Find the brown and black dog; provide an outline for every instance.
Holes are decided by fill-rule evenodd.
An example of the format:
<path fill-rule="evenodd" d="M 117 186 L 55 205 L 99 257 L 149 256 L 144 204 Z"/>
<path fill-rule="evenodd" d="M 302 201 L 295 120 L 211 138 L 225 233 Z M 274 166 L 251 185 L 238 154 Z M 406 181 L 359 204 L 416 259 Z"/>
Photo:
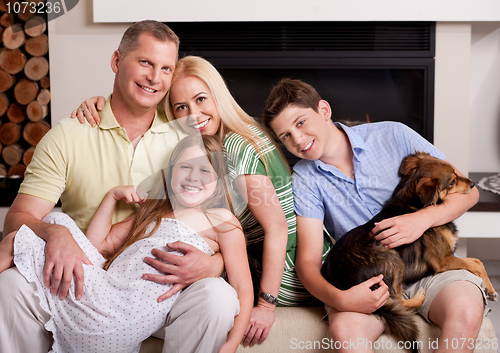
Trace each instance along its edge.
<path fill-rule="evenodd" d="M 474 186 L 474 182 L 456 174 L 452 165 L 426 153 L 415 153 L 405 158 L 400 166 L 399 173 L 401 179 L 392 196 L 386 203 L 382 211 L 367 223 L 353 229 L 340 238 L 332 247 L 322 267 L 322 274 L 330 283 L 339 289 L 346 290 L 379 274 L 384 274 L 384 281 L 389 287 L 390 297 L 386 304 L 374 312 L 384 322 L 385 332 L 404 342 L 418 342 L 418 329 L 412 317 L 414 310 L 420 306 L 425 298 L 425 294 L 420 292 L 411 299 L 402 300 L 401 287 L 414 282 L 426 276 L 449 270 L 462 269 L 467 270 L 483 279 L 489 299 L 496 300 L 497 294 L 488 278 L 483 265 L 477 258 L 459 258 L 454 255 L 457 233 L 455 225 L 451 222 L 444 225 L 428 229 L 423 235 L 414 242 L 394 249 L 388 249 L 375 240 L 371 234 L 374 224 L 384 219 L 413 212 L 425 207 L 441 203 L 449 193 L 468 193 Z M 418 344 L 413 345 L 413 352 L 418 352 Z"/>

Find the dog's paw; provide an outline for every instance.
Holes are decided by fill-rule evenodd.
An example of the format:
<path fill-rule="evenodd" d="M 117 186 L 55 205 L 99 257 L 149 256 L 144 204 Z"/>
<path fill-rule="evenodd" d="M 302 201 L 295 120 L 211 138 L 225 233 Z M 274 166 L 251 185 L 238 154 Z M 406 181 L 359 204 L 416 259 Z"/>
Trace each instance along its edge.
<path fill-rule="evenodd" d="M 495 290 L 495 292 L 487 292 L 487 296 L 488 300 L 493 301 L 497 301 L 498 299 L 498 294 Z"/>

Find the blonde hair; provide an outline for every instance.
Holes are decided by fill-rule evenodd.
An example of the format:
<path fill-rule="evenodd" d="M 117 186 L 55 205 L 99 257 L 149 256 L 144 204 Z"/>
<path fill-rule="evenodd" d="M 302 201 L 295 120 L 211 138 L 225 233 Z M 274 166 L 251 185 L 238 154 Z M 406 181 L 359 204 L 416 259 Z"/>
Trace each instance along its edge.
<path fill-rule="evenodd" d="M 200 57 L 194 56 L 186 56 L 178 61 L 173 75 L 171 87 L 175 84 L 176 80 L 187 77 L 196 77 L 203 81 L 208 87 L 213 97 L 219 114 L 221 119 L 221 125 L 216 133 L 223 142 L 227 133 L 232 132 L 240 135 L 253 146 L 263 161 L 268 172 L 268 164 L 267 159 L 262 151 L 268 146 L 264 139 L 252 130 L 249 126 L 253 126 L 263 133 L 274 146 L 279 153 L 282 160 L 289 170 L 288 164 L 285 159 L 280 148 L 261 125 L 241 108 L 232 96 L 221 75 L 210 62 Z M 174 112 L 170 103 L 170 91 L 166 96 L 164 104 L 167 117 L 170 121 L 175 120 Z"/>
<path fill-rule="evenodd" d="M 173 195 L 171 188 L 172 172 L 174 166 L 188 148 L 196 146 L 200 147 L 205 153 L 217 176 L 217 185 L 214 194 L 198 207 L 206 214 L 212 209 L 225 208 L 233 212 L 232 204 L 228 186 L 224 179 L 227 174 L 227 164 L 223 155 L 222 144 L 217 136 L 209 136 L 191 135 L 183 139 L 177 144 L 170 157 L 169 164 L 162 176 L 161 180 L 149 194 L 148 198 L 144 204 L 135 215 L 134 223 L 130 232 L 123 246 L 117 251 L 112 254 L 106 254 L 106 261 L 103 267 L 106 271 L 113 261 L 129 246 L 142 239 L 147 238 L 157 231 L 161 224 L 161 219 L 167 214 L 175 210 L 172 203 Z M 155 221 L 155 227 L 147 234 L 147 228 Z M 217 230 L 215 226 L 213 228 Z"/>

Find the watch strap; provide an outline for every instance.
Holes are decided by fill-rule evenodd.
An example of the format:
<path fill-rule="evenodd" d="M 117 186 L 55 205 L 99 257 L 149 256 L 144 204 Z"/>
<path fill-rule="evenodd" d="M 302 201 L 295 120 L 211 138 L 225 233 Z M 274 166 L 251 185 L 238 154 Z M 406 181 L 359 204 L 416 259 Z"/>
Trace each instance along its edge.
<path fill-rule="evenodd" d="M 278 303 L 278 299 L 274 296 L 270 294 L 260 291 L 258 292 L 258 296 L 265 300 L 267 302 L 273 305 L 277 305 Z"/>

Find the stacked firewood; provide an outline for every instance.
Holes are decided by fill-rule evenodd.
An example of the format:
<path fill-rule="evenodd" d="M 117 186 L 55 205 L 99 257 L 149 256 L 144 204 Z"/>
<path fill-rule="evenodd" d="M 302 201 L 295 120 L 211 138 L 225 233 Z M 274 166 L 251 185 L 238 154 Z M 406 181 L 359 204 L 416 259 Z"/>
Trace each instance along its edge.
<path fill-rule="evenodd" d="M 50 91 L 48 52 L 47 19 L 46 14 L 32 13 L 28 7 L 13 14 L 7 13 L 7 6 L 15 1 L 5 0 L 0 0 L 0 129 L 0 178 L 16 178 L 23 177 L 26 167 L 30 162 L 36 145 L 50 128 L 49 113 L 51 96 Z"/>

